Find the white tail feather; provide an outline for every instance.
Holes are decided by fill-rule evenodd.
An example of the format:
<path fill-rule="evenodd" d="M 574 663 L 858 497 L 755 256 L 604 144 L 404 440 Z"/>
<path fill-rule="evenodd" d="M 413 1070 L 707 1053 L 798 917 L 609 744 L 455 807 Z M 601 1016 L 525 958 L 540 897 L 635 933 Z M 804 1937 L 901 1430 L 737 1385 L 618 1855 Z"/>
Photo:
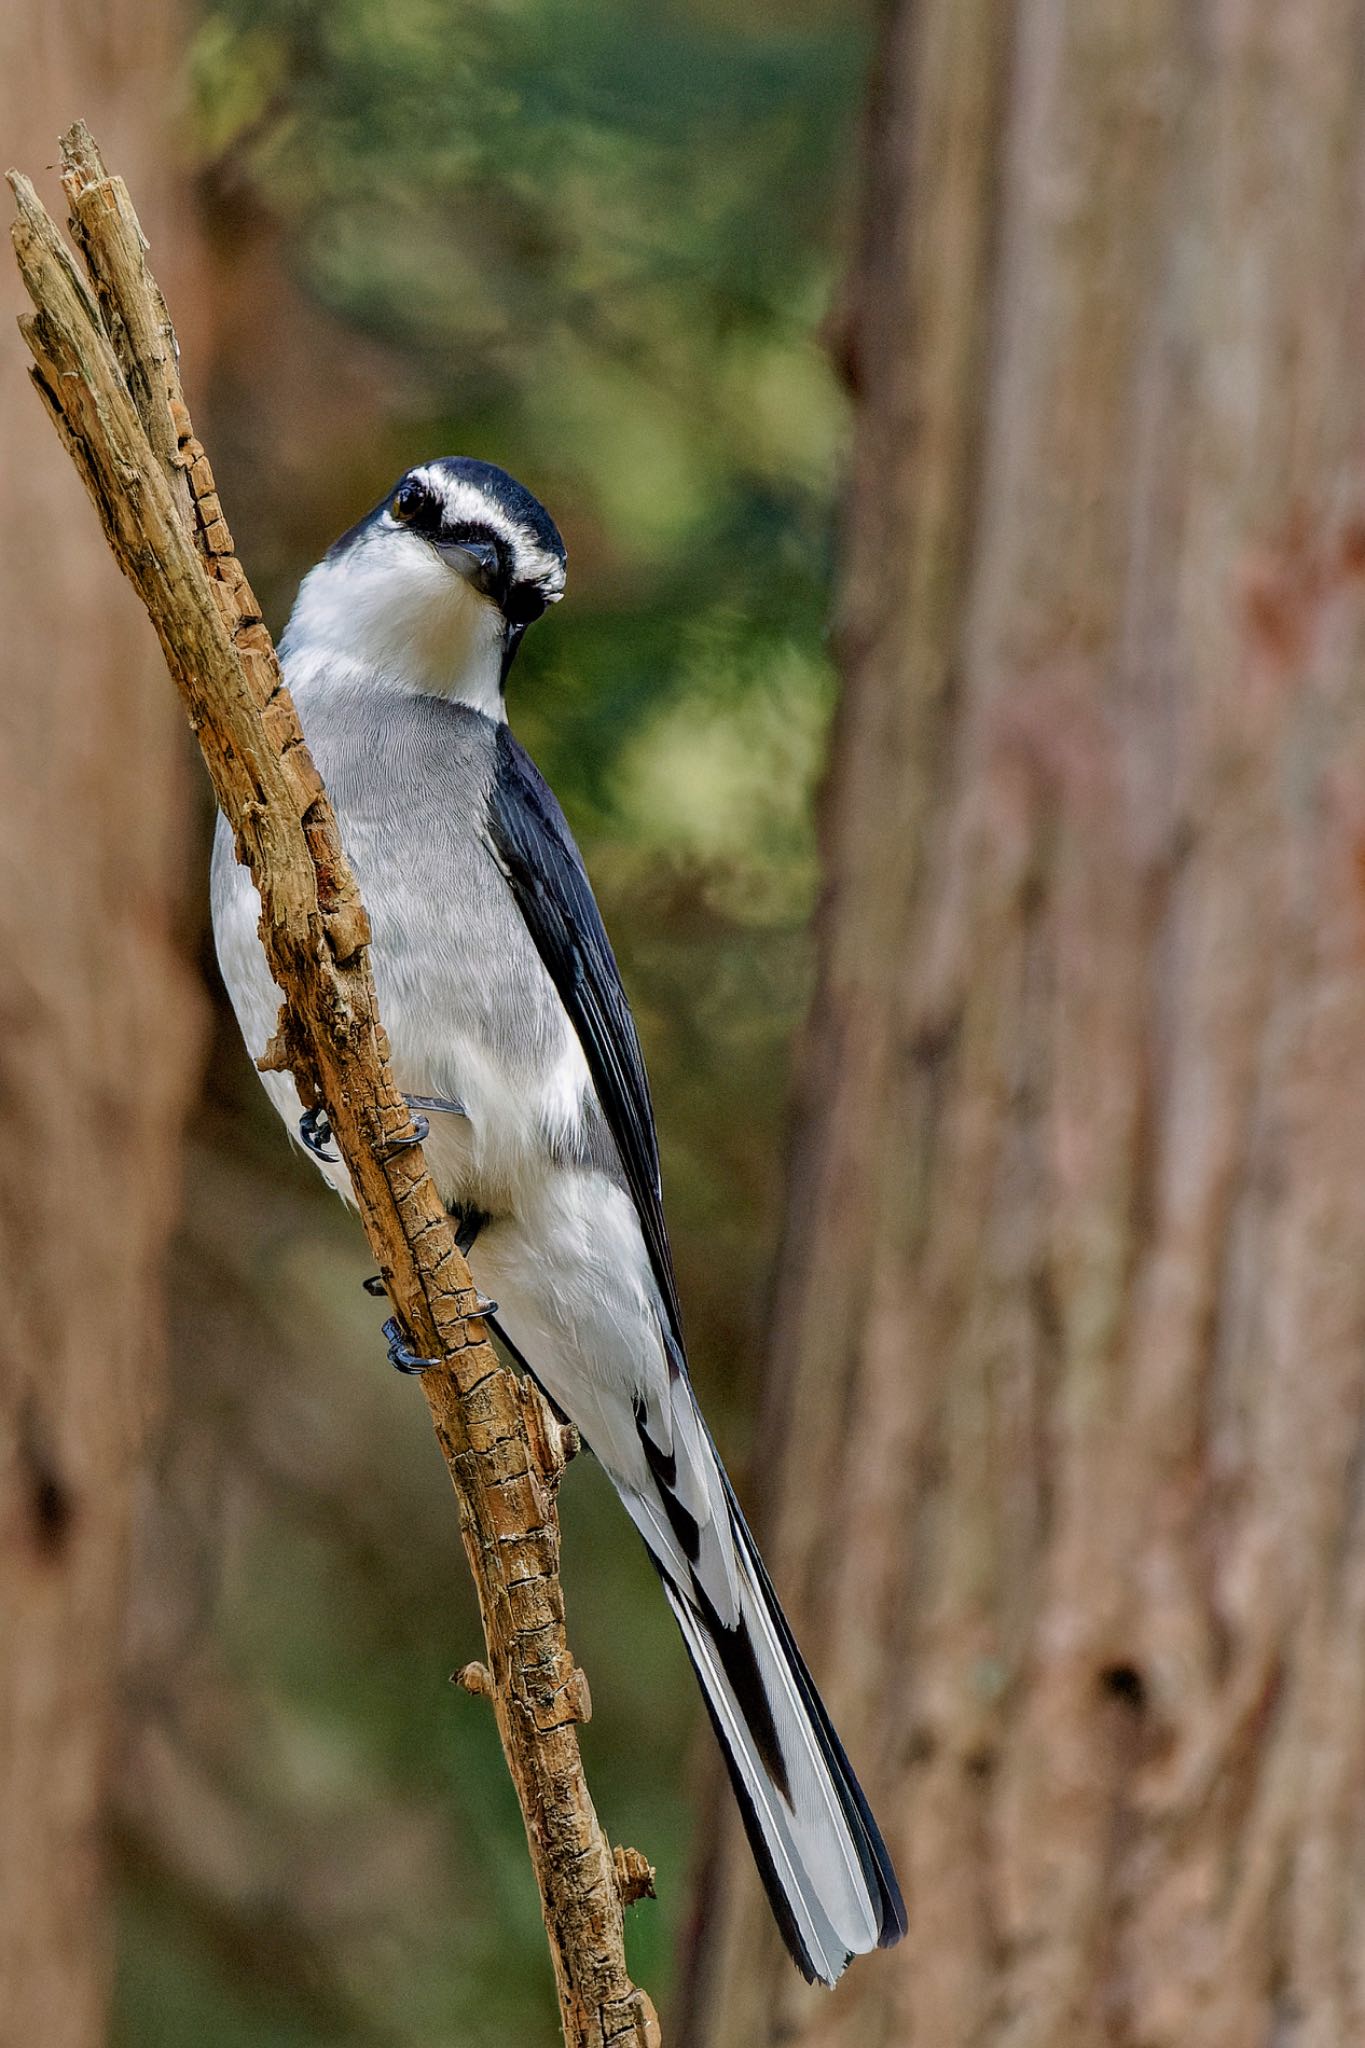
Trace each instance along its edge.
<path fill-rule="evenodd" d="M 882 1903 L 870 1884 L 853 1832 L 845 1789 L 836 1778 L 814 1727 L 786 1645 L 774 1624 L 765 1588 L 754 1577 L 742 1544 L 737 1546 L 742 1616 L 786 1768 L 787 1792 L 776 1782 L 738 1698 L 707 1617 L 665 1579 L 665 1589 L 709 1705 L 717 1731 L 766 1853 L 771 1878 L 781 1892 L 811 1974 L 832 1985 L 851 1957 L 877 1947 L 882 1934 Z"/>

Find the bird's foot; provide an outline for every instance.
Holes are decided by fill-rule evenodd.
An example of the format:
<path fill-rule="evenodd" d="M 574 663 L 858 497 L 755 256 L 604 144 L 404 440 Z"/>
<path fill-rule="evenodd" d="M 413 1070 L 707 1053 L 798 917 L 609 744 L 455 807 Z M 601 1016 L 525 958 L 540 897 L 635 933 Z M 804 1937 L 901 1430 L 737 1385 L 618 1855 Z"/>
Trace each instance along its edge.
<path fill-rule="evenodd" d="M 325 1106 L 317 1102 L 301 1116 L 298 1123 L 299 1136 L 304 1145 L 318 1159 L 327 1163 L 338 1163 L 338 1156 L 325 1149 L 333 1134 Z"/>
<path fill-rule="evenodd" d="M 448 1212 L 456 1229 L 456 1244 L 462 1255 L 467 1258 L 482 1229 L 490 1220 L 487 1213 L 471 1205 L 453 1204 Z"/>
<path fill-rule="evenodd" d="M 397 1317 L 391 1317 L 383 1324 L 383 1333 L 388 1342 L 388 1357 L 394 1368 L 408 1375 L 419 1375 L 440 1361 L 416 1354 L 410 1334 Z M 457 1229 L 456 1241 L 462 1254 L 466 1255 L 488 1219 L 483 1211 L 455 1206 L 450 1212 Z M 476 1289 L 473 1316 L 487 1320 L 498 1314 L 498 1304 Z M 362 1283 L 364 1290 L 373 1297 L 382 1297 L 388 1289 L 381 1273 L 366 1278 Z M 418 1116 L 414 1121 L 423 1127 L 417 1138 L 398 1141 L 399 1147 L 416 1142 L 426 1135 L 426 1118 Z"/>
<path fill-rule="evenodd" d="M 385 1142 L 375 1148 L 377 1158 L 384 1161 L 425 1141 L 430 1129 L 428 1118 L 420 1112 L 427 1110 L 467 1117 L 464 1106 L 454 1099 L 420 1096 L 405 1096 L 405 1101 L 413 1112 L 413 1127 L 410 1133 Z M 314 1156 L 325 1163 L 338 1163 L 338 1155 L 325 1149 L 332 1139 L 332 1129 L 325 1106 L 318 1102 L 299 1118 L 298 1128 L 301 1141 Z"/>
<path fill-rule="evenodd" d="M 387 1341 L 387 1357 L 394 1369 L 408 1376 L 419 1376 L 442 1362 L 439 1358 L 420 1355 L 416 1352 L 411 1333 L 397 1316 L 391 1316 L 382 1324 L 382 1333 Z M 497 1313 L 498 1304 L 476 1293 L 474 1315 L 481 1318 L 490 1318 Z"/>
<path fill-rule="evenodd" d="M 415 1111 L 412 1118 L 412 1130 L 407 1134 L 394 1137 L 374 1146 L 375 1157 L 385 1163 L 400 1153 L 423 1143 L 429 1134 L 430 1125 L 425 1115 Z"/>
<path fill-rule="evenodd" d="M 456 1115 L 467 1119 L 468 1113 L 463 1104 L 456 1099 L 416 1095 L 408 1095 L 404 1098 L 411 1109 Z"/>
<path fill-rule="evenodd" d="M 388 1343 L 388 1360 L 395 1370 L 410 1376 L 419 1376 L 441 1362 L 438 1358 L 421 1356 L 416 1352 L 409 1332 L 397 1316 L 387 1318 L 382 1327 L 382 1333 Z"/>
<path fill-rule="evenodd" d="M 364 1291 L 374 1298 L 383 1298 L 387 1292 L 386 1284 L 381 1273 L 366 1277 L 361 1284 Z M 474 1314 L 485 1318 L 496 1315 L 498 1311 L 498 1303 L 486 1297 L 476 1290 Z"/>

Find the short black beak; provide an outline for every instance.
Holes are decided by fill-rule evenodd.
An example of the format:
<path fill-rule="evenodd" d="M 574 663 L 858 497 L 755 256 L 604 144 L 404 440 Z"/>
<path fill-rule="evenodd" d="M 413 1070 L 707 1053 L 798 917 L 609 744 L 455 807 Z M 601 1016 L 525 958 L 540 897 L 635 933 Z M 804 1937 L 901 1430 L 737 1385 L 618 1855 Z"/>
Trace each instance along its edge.
<path fill-rule="evenodd" d="M 455 542 L 435 542 L 438 553 L 446 563 L 467 579 L 473 588 L 483 595 L 494 595 L 499 566 L 497 549 L 490 543 L 481 541 Z"/>

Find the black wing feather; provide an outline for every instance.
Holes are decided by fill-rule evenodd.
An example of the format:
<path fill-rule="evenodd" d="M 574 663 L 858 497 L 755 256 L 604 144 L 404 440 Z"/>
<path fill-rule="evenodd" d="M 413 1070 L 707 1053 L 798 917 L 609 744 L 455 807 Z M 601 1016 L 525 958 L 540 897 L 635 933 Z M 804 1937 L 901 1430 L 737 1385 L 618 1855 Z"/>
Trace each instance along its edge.
<path fill-rule="evenodd" d="M 636 1207 L 655 1279 L 680 1344 L 681 1328 L 674 1273 L 663 1212 L 657 1138 L 645 1066 L 619 970 L 575 842 L 555 796 L 505 724 L 498 729 L 497 757 L 489 810 L 490 839 L 529 932 L 575 1028 Z"/>

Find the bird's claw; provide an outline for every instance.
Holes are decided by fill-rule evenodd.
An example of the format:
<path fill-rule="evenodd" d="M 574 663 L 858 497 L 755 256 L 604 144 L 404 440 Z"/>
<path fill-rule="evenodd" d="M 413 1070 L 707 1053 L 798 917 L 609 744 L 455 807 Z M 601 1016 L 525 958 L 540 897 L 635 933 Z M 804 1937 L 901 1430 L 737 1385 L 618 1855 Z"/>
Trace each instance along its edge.
<path fill-rule="evenodd" d="M 318 1159 L 327 1163 L 338 1163 L 337 1156 L 325 1148 L 333 1133 L 325 1107 L 319 1102 L 305 1111 L 298 1121 L 299 1136 L 306 1148 Z"/>
<path fill-rule="evenodd" d="M 394 1369 L 408 1376 L 419 1376 L 442 1362 L 439 1358 L 424 1356 L 416 1352 L 410 1333 L 396 1315 L 383 1322 L 382 1334 L 387 1341 L 387 1357 Z M 477 1293 L 472 1316 L 487 1320 L 497 1314 L 498 1303 Z M 364 1284 L 368 1292 L 383 1291 L 380 1276 L 373 1276 L 380 1283 L 377 1291 L 368 1280 Z"/>
<path fill-rule="evenodd" d="M 375 1155 L 381 1162 L 386 1162 L 400 1153 L 423 1143 L 429 1134 L 430 1125 L 425 1115 L 418 1112 L 413 1114 L 411 1132 L 382 1141 L 374 1147 Z"/>
<path fill-rule="evenodd" d="M 410 1376 L 419 1376 L 440 1363 L 440 1359 L 417 1354 L 411 1341 L 411 1335 L 396 1316 L 387 1319 L 382 1326 L 382 1333 L 388 1341 L 388 1360 L 395 1370 Z"/>
<path fill-rule="evenodd" d="M 441 1361 L 416 1354 L 410 1335 L 398 1317 L 394 1316 L 385 1321 L 381 1329 L 388 1343 L 388 1358 L 395 1369 L 409 1375 L 420 1375 Z M 451 1210 L 452 1220 L 458 1225 L 456 1241 L 462 1253 L 467 1254 L 487 1219 L 484 1213 L 476 1209 L 465 1211 L 457 1207 Z M 498 1303 L 475 1289 L 472 1317 L 489 1320 L 498 1313 Z M 374 1274 L 361 1283 L 370 1296 L 382 1297 L 387 1291 L 383 1274 Z M 397 1149 L 419 1142 L 427 1135 L 426 1119 L 419 1114 L 414 1116 L 414 1124 L 420 1127 L 415 1137 L 395 1142 Z M 456 1107 L 432 1102 L 431 1107 Z M 411 1107 L 414 1098 L 407 1098 Z"/>
<path fill-rule="evenodd" d="M 375 1147 L 376 1155 L 383 1163 L 401 1152 L 424 1142 L 430 1133 L 430 1124 L 424 1110 L 466 1117 L 467 1113 L 462 1103 L 450 1098 L 413 1095 L 405 1095 L 404 1099 L 412 1113 L 412 1131 L 408 1134 L 383 1141 Z"/>
<path fill-rule="evenodd" d="M 464 1106 L 456 1100 L 441 1097 L 405 1096 L 405 1101 L 413 1112 L 411 1133 L 378 1143 L 374 1149 L 377 1158 L 383 1163 L 402 1151 L 423 1143 L 430 1133 L 429 1121 L 422 1111 L 431 1110 L 466 1117 Z M 298 1127 L 300 1140 L 314 1156 L 325 1163 L 338 1163 L 338 1156 L 325 1148 L 333 1136 L 326 1108 L 318 1102 L 300 1117 Z"/>

